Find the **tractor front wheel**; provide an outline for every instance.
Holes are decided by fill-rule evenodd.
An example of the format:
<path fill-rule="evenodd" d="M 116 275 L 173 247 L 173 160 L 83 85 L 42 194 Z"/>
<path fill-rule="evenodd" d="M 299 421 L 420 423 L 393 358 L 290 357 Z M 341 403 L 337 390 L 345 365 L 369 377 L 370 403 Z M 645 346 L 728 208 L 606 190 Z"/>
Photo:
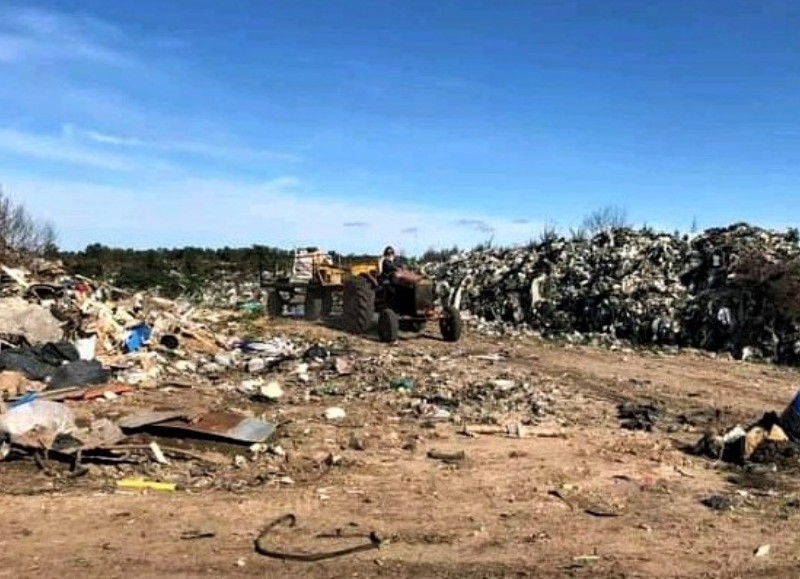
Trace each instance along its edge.
<path fill-rule="evenodd" d="M 459 310 L 452 306 L 448 306 L 444 308 L 443 317 L 439 320 L 441 334 L 444 340 L 450 342 L 456 342 L 461 338 L 463 324 Z"/>

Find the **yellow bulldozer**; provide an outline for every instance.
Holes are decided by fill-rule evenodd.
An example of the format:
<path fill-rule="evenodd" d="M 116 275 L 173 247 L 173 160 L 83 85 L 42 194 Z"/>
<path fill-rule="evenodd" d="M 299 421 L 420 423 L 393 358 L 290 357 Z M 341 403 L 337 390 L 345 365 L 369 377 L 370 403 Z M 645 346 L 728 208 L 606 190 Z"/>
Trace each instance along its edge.
<path fill-rule="evenodd" d="M 295 250 L 291 271 L 289 275 L 276 277 L 262 281 L 261 286 L 267 290 L 267 308 L 270 316 L 277 317 L 283 315 L 286 306 L 303 304 L 305 319 L 315 321 L 330 315 L 338 298 L 340 301 L 346 280 L 354 276 L 377 274 L 378 258 L 353 262 L 347 265 L 337 264 L 329 253 L 313 248 Z"/>

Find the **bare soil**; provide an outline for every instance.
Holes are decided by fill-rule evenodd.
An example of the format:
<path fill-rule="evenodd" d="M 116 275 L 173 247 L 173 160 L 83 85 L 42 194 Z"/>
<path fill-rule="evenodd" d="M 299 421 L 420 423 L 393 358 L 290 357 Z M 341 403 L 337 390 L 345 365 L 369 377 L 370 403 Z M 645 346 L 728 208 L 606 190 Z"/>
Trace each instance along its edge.
<path fill-rule="evenodd" d="M 360 365 L 356 376 L 340 378 L 330 395 L 307 395 L 311 386 L 286 385 L 286 397 L 258 409 L 281 426 L 276 441 L 288 455 L 229 467 L 234 455 L 249 456 L 249 449 L 179 441 L 198 452 L 214 453 L 226 467 L 188 466 L 180 489 L 173 492 L 119 490 L 113 483 L 127 473 L 124 466 L 92 466 L 86 476 L 69 478 L 65 464 L 54 463 L 45 472 L 27 457 L 0 464 L 0 576 L 23 577 L 573 577 L 790 577 L 800 570 L 800 480 L 791 471 L 730 466 L 686 451 L 706 430 L 756 422 L 766 410 L 782 411 L 800 383 L 796 370 L 716 358 L 698 353 L 633 352 L 562 346 L 529 338 L 486 338 L 468 333 L 460 344 L 445 344 L 434 335 L 409 336 L 389 347 L 368 338 L 346 338 Z M 420 385 L 440 368 L 456 389 L 507 375 L 546 389 L 553 400 L 545 412 L 524 429 L 524 438 L 490 434 L 465 435 L 462 424 L 408 412 L 413 397 L 384 387 L 391 375 L 412 374 Z M 212 385 L 194 389 L 150 390 L 113 402 L 76 402 L 73 408 L 113 415 L 134 406 L 245 407 L 253 404 L 238 394 Z M 364 537 L 319 538 L 320 533 L 363 535 L 375 530 L 383 539 L 382 548 L 319 562 L 290 562 L 257 555 L 253 542 L 267 523 L 289 512 L 297 516 L 297 527 L 278 527 L 264 541 L 274 548 L 295 552 L 319 552 L 365 543 Z M 623 402 L 652 405 L 659 410 L 652 430 L 622 429 L 616 407 Z M 337 340 L 342 332 L 319 325 L 290 321 L 262 328 L 267 336 L 276 331 L 309 339 Z M 483 420 L 482 427 L 516 422 L 526 412 L 518 409 Z M 728 497 L 733 508 L 718 512 L 701 503 L 712 494 Z M 348 416 L 339 423 L 328 423 L 321 414 L 328 406 L 344 407 Z M 429 458 L 429 450 L 465 453 L 465 460 L 450 462 Z M 757 548 L 770 545 L 767 556 L 755 557 Z M 502 352 L 497 362 L 479 357 Z"/>

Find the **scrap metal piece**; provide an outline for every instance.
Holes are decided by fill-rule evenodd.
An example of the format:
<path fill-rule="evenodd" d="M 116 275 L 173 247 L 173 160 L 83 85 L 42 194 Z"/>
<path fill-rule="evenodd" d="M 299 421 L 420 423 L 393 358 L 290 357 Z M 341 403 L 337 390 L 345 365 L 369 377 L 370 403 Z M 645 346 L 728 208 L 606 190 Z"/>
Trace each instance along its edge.
<path fill-rule="evenodd" d="M 131 417 L 120 421 L 120 427 L 124 430 L 135 430 L 144 429 L 152 432 L 161 431 L 177 434 L 192 434 L 252 444 L 267 441 L 274 433 L 276 428 L 273 424 L 227 411 L 216 411 L 191 417 L 185 412 L 163 412 Z"/>
<path fill-rule="evenodd" d="M 264 546 L 264 538 L 276 527 L 284 524 L 294 528 L 297 523 L 297 517 L 293 514 L 286 514 L 269 523 L 261 532 L 254 542 L 254 548 L 257 553 L 266 557 L 289 561 L 308 562 L 315 562 L 330 559 L 381 548 L 384 541 L 374 530 L 367 535 L 369 544 L 364 544 L 329 552 L 321 553 L 286 553 L 273 550 Z"/>

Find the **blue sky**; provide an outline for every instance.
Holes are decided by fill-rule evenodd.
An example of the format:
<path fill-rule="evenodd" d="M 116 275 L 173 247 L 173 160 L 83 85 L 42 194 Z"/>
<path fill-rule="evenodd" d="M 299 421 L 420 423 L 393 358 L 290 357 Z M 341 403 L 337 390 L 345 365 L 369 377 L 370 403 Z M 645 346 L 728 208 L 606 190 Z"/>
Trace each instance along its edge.
<path fill-rule="evenodd" d="M 0 176 L 4 192 L 58 225 L 62 247 L 78 248 L 95 241 L 124 246 L 320 245 L 341 251 L 378 251 L 388 242 L 414 253 L 430 246 L 469 245 L 491 238 L 501 245 L 528 241 L 548 222 L 566 229 L 595 208 L 612 203 L 626 208 L 631 220 L 666 228 L 710 227 L 743 220 L 778 228 L 796 225 L 800 214 L 800 33 L 800 3 L 787 1 L 496 1 L 338 0 L 129 2 L 51 1 L 0 4 Z"/>

